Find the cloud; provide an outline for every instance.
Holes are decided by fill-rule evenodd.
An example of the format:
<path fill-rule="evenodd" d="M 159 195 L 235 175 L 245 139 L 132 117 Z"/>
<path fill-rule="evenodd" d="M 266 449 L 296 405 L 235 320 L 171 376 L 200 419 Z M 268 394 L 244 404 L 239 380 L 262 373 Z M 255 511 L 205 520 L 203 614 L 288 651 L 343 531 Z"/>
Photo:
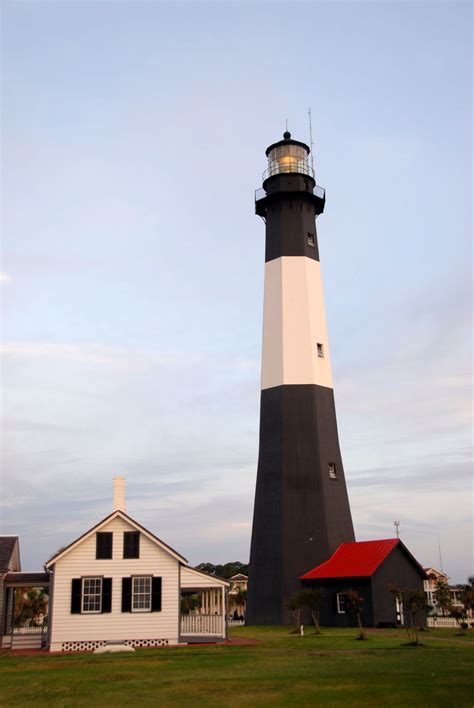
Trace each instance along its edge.
<path fill-rule="evenodd" d="M 31 432 L 35 433 L 60 432 L 77 432 L 76 427 L 43 421 L 25 420 L 8 417 L 4 417 L 1 426 L 3 433 L 16 433 Z"/>
<path fill-rule="evenodd" d="M 4 283 L 7 284 L 13 281 L 12 276 L 5 272 L 0 272 L 0 283 Z"/>
<path fill-rule="evenodd" d="M 239 375 L 248 372 L 255 375 L 259 370 L 260 364 L 259 360 L 246 359 L 239 356 L 211 361 L 205 352 L 177 351 L 159 352 L 145 349 L 123 348 L 117 348 L 95 344 L 82 344 L 62 342 L 38 341 L 28 341 L 24 342 L 11 342 L 0 345 L 0 354 L 12 360 L 18 359 L 31 360 L 57 360 L 94 367 L 116 370 L 141 370 L 154 366 L 160 366 L 187 367 L 207 364 L 219 370 L 225 375 L 229 369 L 234 369 Z"/>

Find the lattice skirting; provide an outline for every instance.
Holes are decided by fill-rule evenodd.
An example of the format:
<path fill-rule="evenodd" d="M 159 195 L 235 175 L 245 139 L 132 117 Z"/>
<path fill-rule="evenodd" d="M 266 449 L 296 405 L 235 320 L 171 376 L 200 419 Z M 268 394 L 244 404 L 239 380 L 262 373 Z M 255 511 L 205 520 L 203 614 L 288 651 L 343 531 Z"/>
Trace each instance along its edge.
<path fill-rule="evenodd" d="M 92 651 L 100 647 L 106 646 L 109 642 L 105 640 L 93 640 L 89 641 L 76 641 L 62 642 L 62 652 L 75 651 Z M 170 640 L 166 639 L 132 639 L 130 640 L 124 640 L 123 643 L 128 646 L 139 647 L 151 647 L 168 646 Z"/>

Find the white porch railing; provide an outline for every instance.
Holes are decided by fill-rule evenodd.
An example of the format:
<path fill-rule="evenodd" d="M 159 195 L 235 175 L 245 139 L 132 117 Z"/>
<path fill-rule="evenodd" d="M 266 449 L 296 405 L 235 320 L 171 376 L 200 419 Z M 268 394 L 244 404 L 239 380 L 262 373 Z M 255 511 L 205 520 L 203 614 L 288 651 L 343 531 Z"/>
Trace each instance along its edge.
<path fill-rule="evenodd" d="M 11 630 L 13 634 L 18 635 L 42 635 L 46 633 L 47 629 L 47 625 L 40 625 L 36 626 L 35 625 L 31 626 L 14 626 L 12 630 Z"/>
<path fill-rule="evenodd" d="M 225 636 L 224 618 L 220 615 L 189 614 L 189 615 L 181 615 L 181 635 L 202 635 Z"/>

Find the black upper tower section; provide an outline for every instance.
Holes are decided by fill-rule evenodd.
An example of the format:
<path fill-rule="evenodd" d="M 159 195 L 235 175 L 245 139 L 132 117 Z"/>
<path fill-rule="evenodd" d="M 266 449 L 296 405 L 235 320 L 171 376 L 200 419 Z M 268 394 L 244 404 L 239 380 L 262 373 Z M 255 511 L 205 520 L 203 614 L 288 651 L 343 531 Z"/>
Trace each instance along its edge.
<path fill-rule="evenodd" d="M 325 201 L 325 190 L 316 185 L 312 168 L 309 162 L 310 149 L 305 143 L 291 139 L 291 134 L 286 131 L 282 140 L 267 147 L 268 169 L 264 172 L 262 189 L 256 190 L 255 201 L 255 213 L 266 220 L 266 249 L 265 260 L 269 261 L 282 256 L 306 256 L 319 261 L 319 255 L 315 223 L 315 218 L 324 211 Z"/>

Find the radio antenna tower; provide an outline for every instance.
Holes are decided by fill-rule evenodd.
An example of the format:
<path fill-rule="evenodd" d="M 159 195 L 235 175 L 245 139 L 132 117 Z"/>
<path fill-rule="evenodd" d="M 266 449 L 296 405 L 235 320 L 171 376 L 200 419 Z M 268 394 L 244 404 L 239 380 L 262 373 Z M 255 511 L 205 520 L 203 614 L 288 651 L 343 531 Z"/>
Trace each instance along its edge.
<path fill-rule="evenodd" d="M 314 175 L 314 170 L 313 149 L 313 145 L 312 128 L 312 124 L 311 107 L 309 107 L 308 112 L 309 123 L 310 145 L 311 166 L 313 173 L 313 177 Z"/>
<path fill-rule="evenodd" d="M 399 537 L 399 531 L 400 521 L 396 520 L 393 522 L 396 530 L 396 534 L 398 540 Z"/>
<path fill-rule="evenodd" d="M 438 536 L 438 544 L 439 558 L 440 568 L 441 572 L 444 572 L 443 567 L 442 555 L 441 548 L 441 538 L 439 533 Z"/>

